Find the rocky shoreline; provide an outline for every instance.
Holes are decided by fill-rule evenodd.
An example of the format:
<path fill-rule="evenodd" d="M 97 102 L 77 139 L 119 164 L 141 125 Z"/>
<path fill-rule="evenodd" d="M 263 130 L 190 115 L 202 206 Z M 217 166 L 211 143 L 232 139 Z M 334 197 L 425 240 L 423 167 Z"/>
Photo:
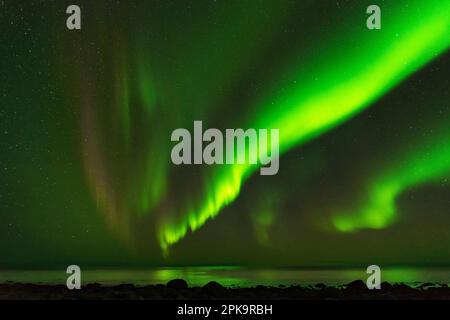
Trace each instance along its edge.
<path fill-rule="evenodd" d="M 391 284 L 383 281 L 380 290 L 369 290 L 363 281 L 357 280 L 346 285 L 335 287 L 319 284 L 312 286 L 286 286 L 270 287 L 261 285 L 249 288 L 232 288 L 224 287 L 216 282 L 210 282 L 202 287 L 188 287 L 186 281 L 179 279 L 174 279 L 163 285 L 136 286 L 132 284 L 123 284 L 111 286 L 106 286 L 94 283 L 83 286 L 80 290 L 68 290 L 65 285 L 53 285 L 8 283 L 0 284 L 0 300 L 212 300 L 331 300 L 366 300 L 431 299 L 450 300 L 450 288 L 445 284 L 437 284 L 425 283 L 413 288 L 405 284 Z"/>

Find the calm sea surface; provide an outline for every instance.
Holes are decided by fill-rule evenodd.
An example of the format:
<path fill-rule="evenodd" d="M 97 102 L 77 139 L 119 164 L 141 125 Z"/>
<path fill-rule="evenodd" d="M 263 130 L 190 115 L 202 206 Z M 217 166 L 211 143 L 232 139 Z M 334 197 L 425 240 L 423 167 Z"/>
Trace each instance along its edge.
<path fill-rule="evenodd" d="M 185 267 L 181 268 L 165 268 L 142 270 L 82 270 L 82 283 L 99 283 L 105 285 L 111 285 L 125 283 L 130 283 L 140 286 L 152 284 L 164 284 L 173 279 L 178 278 L 185 279 L 190 286 L 201 286 L 211 281 L 216 281 L 226 286 L 247 287 L 258 285 L 278 286 L 283 285 L 308 285 L 322 283 L 329 285 L 338 285 L 345 284 L 358 279 L 365 281 L 368 276 L 363 269 L 254 269 L 234 267 Z M 426 282 L 446 284 L 450 284 L 450 269 L 446 268 L 419 268 L 391 268 L 382 270 L 382 281 L 388 281 L 392 283 L 404 283 L 412 285 Z M 68 275 L 64 271 L 47 270 L 35 271 L 18 271 L 0 270 L 0 283 L 13 282 L 43 284 L 65 284 Z"/>

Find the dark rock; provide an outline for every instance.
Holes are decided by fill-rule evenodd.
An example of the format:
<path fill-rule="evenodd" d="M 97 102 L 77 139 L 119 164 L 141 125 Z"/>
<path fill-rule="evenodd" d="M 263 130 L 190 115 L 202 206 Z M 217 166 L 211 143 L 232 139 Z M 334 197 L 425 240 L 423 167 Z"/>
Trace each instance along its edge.
<path fill-rule="evenodd" d="M 381 289 L 384 290 L 389 290 L 393 287 L 392 286 L 389 282 L 382 282 L 381 285 Z"/>
<path fill-rule="evenodd" d="M 266 290 L 267 288 L 267 286 L 262 285 L 258 285 L 254 288 L 257 290 Z"/>
<path fill-rule="evenodd" d="M 361 280 L 357 280 L 353 281 L 348 284 L 347 283 L 346 289 L 349 290 L 354 291 L 358 291 L 367 290 L 367 287 L 365 283 Z"/>
<path fill-rule="evenodd" d="M 127 290 L 132 291 L 136 288 L 135 287 L 133 284 L 120 284 L 116 286 L 115 287 L 116 290 L 120 290 L 127 291 Z"/>
<path fill-rule="evenodd" d="M 180 290 L 181 289 L 187 289 L 188 287 L 187 283 L 185 280 L 181 279 L 173 279 L 168 282 L 166 286 L 169 288 Z"/>
<path fill-rule="evenodd" d="M 424 283 L 419 286 L 420 289 L 427 289 L 434 286 L 432 283 L 426 282 L 428 283 Z"/>
<path fill-rule="evenodd" d="M 87 284 L 86 289 L 93 289 L 95 290 L 101 288 L 102 285 L 98 283 L 90 283 L 92 284 Z"/>
<path fill-rule="evenodd" d="M 401 284 L 394 284 L 393 287 L 393 291 L 394 291 L 400 294 L 407 294 L 413 291 L 419 291 L 418 289 L 414 289 L 408 286 L 409 285 Z"/>
<path fill-rule="evenodd" d="M 211 281 L 202 287 L 202 292 L 208 295 L 213 296 L 217 296 L 225 294 L 226 288 L 221 285 L 217 282 L 215 281 Z"/>
<path fill-rule="evenodd" d="M 319 283 L 315 285 L 315 288 L 320 289 L 325 289 L 327 286 L 326 285 L 322 283 Z"/>

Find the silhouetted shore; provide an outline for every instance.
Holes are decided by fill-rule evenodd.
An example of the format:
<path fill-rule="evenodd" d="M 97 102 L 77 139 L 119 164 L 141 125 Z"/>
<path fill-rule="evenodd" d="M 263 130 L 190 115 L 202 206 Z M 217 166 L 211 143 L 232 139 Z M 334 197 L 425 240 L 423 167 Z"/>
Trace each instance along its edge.
<path fill-rule="evenodd" d="M 403 284 L 391 284 L 383 282 L 380 290 L 369 290 L 361 280 L 354 281 L 346 285 L 335 287 L 318 284 L 314 286 L 282 286 L 276 287 L 258 286 L 250 288 L 226 288 L 215 282 L 211 282 L 202 287 L 189 287 L 185 281 L 180 279 L 175 279 L 164 285 L 135 286 L 131 284 L 124 284 L 112 286 L 105 286 L 98 284 L 89 284 L 78 290 L 69 290 L 63 285 L 46 285 L 10 283 L 0 284 L 0 300 L 14 300 L 18 299 L 35 300 L 58 300 L 62 299 L 105 300 L 199 300 L 213 299 L 274 300 L 284 299 L 293 300 L 301 299 L 312 300 L 335 299 L 339 300 L 358 299 L 368 300 L 373 299 L 386 299 L 390 300 L 403 299 L 441 299 L 450 300 L 450 289 L 446 284 L 442 285 L 427 283 L 414 287 Z"/>

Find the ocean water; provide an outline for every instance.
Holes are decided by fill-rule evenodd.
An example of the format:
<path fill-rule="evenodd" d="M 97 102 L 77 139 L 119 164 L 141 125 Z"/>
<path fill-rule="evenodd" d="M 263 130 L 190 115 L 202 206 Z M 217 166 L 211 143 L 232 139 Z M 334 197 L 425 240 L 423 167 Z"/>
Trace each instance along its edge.
<path fill-rule="evenodd" d="M 82 284 L 97 283 L 105 285 L 112 285 L 130 283 L 139 286 L 155 284 L 165 284 L 170 280 L 177 278 L 185 279 L 190 286 L 201 286 L 211 281 L 216 281 L 225 286 L 234 287 L 250 287 L 258 285 L 277 286 L 282 285 L 286 286 L 293 285 L 311 285 L 319 283 L 336 286 L 345 284 L 358 279 L 365 281 L 369 275 L 365 273 L 365 268 L 343 269 L 263 269 L 232 267 L 181 267 L 173 268 L 115 270 L 81 270 Z M 450 284 L 450 268 L 387 268 L 382 270 L 382 281 L 387 281 L 391 283 L 404 283 L 412 286 L 427 282 L 445 284 Z M 68 276 L 64 270 L 0 270 L 0 283 L 9 282 L 43 284 L 65 284 Z"/>

